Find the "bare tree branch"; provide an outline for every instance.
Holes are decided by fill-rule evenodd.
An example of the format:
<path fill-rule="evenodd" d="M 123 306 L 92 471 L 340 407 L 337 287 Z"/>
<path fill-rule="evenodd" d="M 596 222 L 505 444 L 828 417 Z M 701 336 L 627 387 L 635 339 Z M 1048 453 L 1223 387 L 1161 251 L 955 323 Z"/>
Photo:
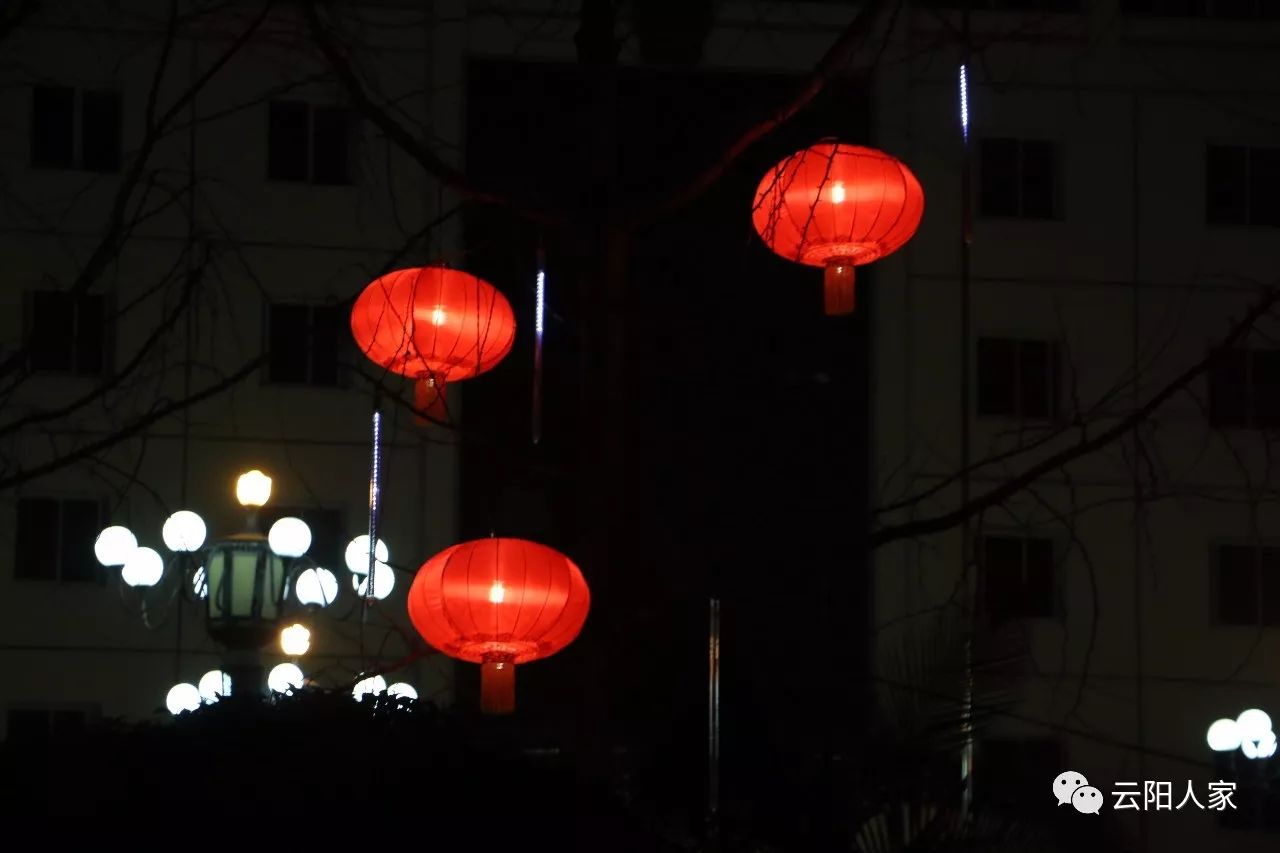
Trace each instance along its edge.
<path fill-rule="evenodd" d="M 1048 457 L 998 486 L 949 512 L 936 516 L 879 528 L 869 535 L 869 548 L 874 549 L 901 539 L 937 533 L 960 525 L 979 512 L 1002 503 L 1046 474 L 1099 450 L 1127 434 L 1144 422 L 1165 403 L 1181 392 L 1209 367 L 1215 354 L 1211 353 L 1177 377 L 1139 408 L 1108 429 Z M 1280 302 L 1280 288 L 1269 288 L 1266 296 L 1237 323 L 1219 345 L 1228 348 L 1245 335 L 1256 322 Z"/>
<path fill-rule="evenodd" d="M 9 489 L 58 470 L 90 457 L 144 430 L 148 427 L 168 416 L 219 394 L 246 378 L 265 363 L 268 357 L 264 354 L 255 358 L 219 382 L 185 398 L 164 405 L 102 439 L 73 450 L 43 464 L 27 469 L 20 469 L 0 480 L 0 490 Z"/>
<path fill-rule="evenodd" d="M 814 100 L 833 76 L 847 65 L 871 33 L 876 23 L 890 7 L 902 0 L 875 0 L 863 6 L 846 29 L 818 63 L 805 86 L 789 101 L 764 120 L 749 129 L 716 160 L 687 184 L 651 209 L 636 214 L 627 224 L 632 228 L 641 228 L 651 224 L 660 217 L 692 202 L 719 180 L 734 162 L 754 144 L 787 122 Z"/>

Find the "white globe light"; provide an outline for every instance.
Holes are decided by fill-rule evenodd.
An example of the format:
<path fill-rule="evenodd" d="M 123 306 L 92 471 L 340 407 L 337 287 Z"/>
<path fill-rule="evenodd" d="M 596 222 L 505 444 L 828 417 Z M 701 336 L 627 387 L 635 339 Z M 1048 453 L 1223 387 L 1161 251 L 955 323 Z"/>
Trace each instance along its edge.
<path fill-rule="evenodd" d="M 301 656 L 307 653 L 311 645 L 311 632 L 307 627 L 299 623 L 295 623 L 282 629 L 280 635 L 280 646 L 284 654 L 292 656 Z"/>
<path fill-rule="evenodd" d="M 192 579 L 192 585 L 194 594 L 199 598 L 203 600 L 208 598 L 208 587 L 207 576 L 204 567 L 200 565 L 193 574 Z"/>
<path fill-rule="evenodd" d="M 104 566 L 109 567 L 122 566 L 127 560 L 129 556 L 137 547 L 137 541 L 134 535 L 128 528 L 116 525 L 107 527 L 98 535 L 94 548 L 97 559 Z"/>
<path fill-rule="evenodd" d="M 362 534 L 353 538 L 345 550 L 345 562 L 349 570 L 355 574 L 367 574 L 369 569 L 369 538 L 367 534 Z M 376 561 L 383 564 L 389 560 L 389 549 L 383 540 L 378 539 L 374 550 Z"/>
<path fill-rule="evenodd" d="M 273 668 L 268 675 L 268 686 L 273 692 L 283 694 L 302 687 L 304 680 L 304 676 L 301 670 L 295 663 L 281 663 Z"/>
<path fill-rule="evenodd" d="M 391 593 L 395 586 L 395 579 L 393 570 L 384 565 L 380 565 L 375 571 L 374 580 L 374 598 L 378 600 L 385 600 Z M 352 576 L 352 584 L 357 593 L 361 596 L 365 596 L 368 585 L 368 575 L 357 574 Z"/>
<path fill-rule="evenodd" d="M 156 585 L 161 580 L 164 570 L 164 562 L 160 555 L 155 550 L 148 547 L 138 547 L 130 554 L 121 571 L 121 578 L 128 585 L 134 587 L 148 587 Z"/>
<path fill-rule="evenodd" d="M 278 520 L 273 524 L 268 533 L 268 542 L 271 550 L 279 556 L 294 558 L 302 556 L 311 545 L 312 537 L 311 531 L 303 520 L 292 517 L 285 517 Z"/>
<path fill-rule="evenodd" d="M 1256 760 L 1270 758 L 1276 753 L 1277 745 L 1277 739 L 1274 731 L 1267 731 L 1262 737 L 1255 739 L 1242 741 L 1241 748 L 1247 758 Z"/>
<path fill-rule="evenodd" d="M 339 585 L 337 577 L 329 569 L 321 568 L 306 569 L 299 574 L 294 584 L 294 594 L 300 604 L 309 605 L 327 606 L 335 601 L 339 592 Z"/>
<path fill-rule="evenodd" d="M 387 691 L 387 685 L 385 679 L 379 675 L 375 675 L 360 681 L 353 688 L 352 692 L 353 698 L 357 701 L 361 701 L 365 695 L 375 694 L 379 694 Z"/>
<path fill-rule="evenodd" d="M 1211 750 L 1222 752 L 1231 752 L 1241 747 L 1241 738 L 1239 728 L 1235 720 L 1227 719 L 1218 719 L 1208 727 L 1206 739 Z"/>
<path fill-rule="evenodd" d="M 415 688 L 410 684 L 403 682 L 398 682 L 390 685 L 386 691 L 389 696 L 406 698 L 415 700 L 418 699 L 418 694 Z"/>
<path fill-rule="evenodd" d="M 170 688 L 166 697 L 166 705 L 171 714 L 176 715 L 184 712 L 197 710 L 201 704 L 201 697 L 199 689 L 194 685 L 187 683 L 180 683 Z"/>
<path fill-rule="evenodd" d="M 171 550 L 177 552 L 193 552 L 199 550 L 205 541 L 207 530 L 205 523 L 199 515 L 189 510 L 181 510 L 172 514 L 165 522 L 162 529 L 162 536 L 166 546 Z"/>
<path fill-rule="evenodd" d="M 1259 740 L 1272 730 L 1272 720 L 1266 712 L 1256 708 L 1244 711 L 1237 717 L 1236 721 L 1240 735 L 1242 741 Z"/>
<path fill-rule="evenodd" d="M 232 687 L 230 676 L 225 671 L 214 670 L 205 673 L 201 678 L 198 684 L 199 693 L 202 699 L 207 702 L 215 702 L 221 697 L 231 695 Z"/>

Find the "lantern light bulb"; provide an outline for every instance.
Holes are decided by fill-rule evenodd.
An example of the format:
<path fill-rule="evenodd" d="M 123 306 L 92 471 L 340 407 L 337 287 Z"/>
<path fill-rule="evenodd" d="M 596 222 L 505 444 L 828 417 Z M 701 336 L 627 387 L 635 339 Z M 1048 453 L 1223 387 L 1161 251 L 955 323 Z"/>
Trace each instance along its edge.
<path fill-rule="evenodd" d="M 831 198 L 833 203 L 840 204 L 844 202 L 846 197 L 846 193 L 845 188 L 842 182 L 836 182 L 832 188 Z"/>
<path fill-rule="evenodd" d="M 378 600 L 385 600 L 393 592 L 395 585 L 395 578 L 393 570 L 384 564 L 379 564 L 375 571 L 374 579 L 373 597 Z M 353 575 L 352 584 L 357 594 L 363 597 L 367 595 L 368 585 L 368 574 Z"/>
<path fill-rule="evenodd" d="M 1241 735 L 1236 721 L 1231 719 L 1219 719 L 1210 725 L 1207 732 L 1206 739 L 1211 750 L 1219 752 L 1232 752 L 1241 746 Z"/>
<path fill-rule="evenodd" d="M 537 274 L 536 287 L 535 324 L 535 333 L 540 339 L 544 330 L 545 300 L 545 293 L 546 275 L 545 271 L 539 270 Z"/>
<path fill-rule="evenodd" d="M 489 591 L 489 602 L 495 604 L 500 604 L 504 602 L 505 598 L 505 589 L 502 581 L 499 580 L 494 582 Z"/>
<path fill-rule="evenodd" d="M 1253 708 L 1243 712 L 1235 719 L 1242 740 L 1247 741 L 1251 740 L 1256 741 L 1261 739 L 1272 730 L 1272 720 L 1267 713 L 1259 709 Z"/>
<path fill-rule="evenodd" d="M 967 141 L 969 128 L 969 111 L 968 92 L 967 65 L 961 64 L 959 71 L 959 86 L 960 114 L 963 136 Z"/>
<path fill-rule="evenodd" d="M 236 496 L 239 503 L 246 507 L 261 507 L 267 503 L 271 494 L 272 479 L 259 470 L 255 469 L 241 475 L 238 479 L 236 486 Z"/>
<path fill-rule="evenodd" d="M 338 596 L 339 584 L 335 574 L 324 567 L 308 568 L 299 574 L 294 585 L 294 594 L 300 604 L 305 605 L 314 605 L 325 607 L 334 602 Z"/>
<path fill-rule="evenodd" d="M 138 547 L 136 538 L 130 530 L 123 526 L 116 525 L 105 528 L 98 536 L 94 547 L 95 555 L 100 563 L 106 567 L 122 566 L 126 563 L 130 554 Z"/>
<path fill-rule="evenodd" d="M 201 697 L 199 689 L 194 685 L 187 683 L 179 683 L 170 688 L 166 697 L 166 706 L 170 713 L 176 716 L 182 713 L 196 710 L 201 704 Z"/>
<path fill-rule="evenodd" d="M 415 688 L 410 684 L 403 682 L 392 683 L 385 692 L 391 697 L 404 698 L 416 700 L 419 696 Z"/>
<path fill-rule="evenodd" d="M 387 691 L 387 685 L 385 679 L 380 675 L 374 675 L 358 682 L 353 688 L 352 693 L 353 697 L 357 702 L 362 701 L 364 696 L 372 694 L 374 695 L 383 693 Z"/>
<path fill-rule="evenodd" d="M 282 629 L 280 633 L 280 647 L 284 654 L 297 657 L 304 655 L 309 651 L 311 644 L 311 632 L 306 626 L 299 623 L 295 623 Z"/>
<path fill-rule="evenodd" d="M 355 574 L 367 574 L 369 570 L 369 536 L 364 533 L 353 538 L 346 548 L 344 558 L 348 569 Z M 385 542 L 380 538 L 376 541 L 375 554 L 376 561 L 380 564 L 385 563 L 389 560 L 389 551 Z M 378 565 L 380 571 L 382 566 Z"/>
<path fill-rule="evenodd" d="M 268 686 L 273 693 L 285 694 L 302 687 L 304 682 L 304 676 L 301 669 L 294 663 L 287 662 L 279 664 L 272 669 L 268 675 Z"/>
<path fill-rule="evenodd" d="M 166 545 L 172 552 L 189 553 L 199 550 L 205 541 L 207 530 L 204 520 L 195 512 L 188 510 L 179 510 L 168 517 L 162 528 L 162 537 Z"/>
<path fill-rule="evenodd" d="M 160 582 L 164 572 L 164 561 L 157 551 L 148 547 L 138 547 L 130 554 L 121 571 L 121 578 L 128 585 L 132 587 L 151 587 Z"/>
<path fill-rule="evenodd" d="M 201 600 L 206 600 L 208 597 L 208 578 L 204 567 L 200 565 L 192 575 L 192 585 L 194 594 Z"/>
<path fill-rule="evenodd" d="M 1267 759 L 1275 755 L 1277 747 L 1277 737 L 1273 731 L 1269 730 L 1256 739 L 1246 739 L 1241 744 L 1241 749 L 1247 759 L 1258 760 Z"/>
<path fill-rule="evenodd" d="M 442 306 L 436 306 L 431 313 L 431 324 L 438 327 L 445 324 L 447 317 L 445 310 Z"/>
<path fill-rule="evenodd" d="M 311 545 L 312 535 L 308 526 L 302 519 L 291 517 L 279 518 L 268 531 L 268 543 L 272 551 L 279 556 L 290 558 L 301 557 Z"/>
<path fill-rule="evenodd" d="M 198 684 L 198 688 L 200 695 L 205 702 L 216 702 L 221 697 L 231 695 L 232 688 L 230 675 L 220 670 L 212 670 L 203 675 Z"/>

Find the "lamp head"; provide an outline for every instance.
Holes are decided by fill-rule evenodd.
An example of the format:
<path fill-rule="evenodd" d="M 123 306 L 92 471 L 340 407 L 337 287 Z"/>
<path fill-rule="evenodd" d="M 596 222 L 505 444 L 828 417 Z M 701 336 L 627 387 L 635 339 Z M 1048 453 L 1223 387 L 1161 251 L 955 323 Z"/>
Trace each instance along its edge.
<path fill-rule="evenodd" d="M 240 504 L 247 508 L 256 508 L 264 506 L 270 498 L 272 479 L 259 470 L 255 469 L 242 474 L 238 479 L 236 486 L 236 497 Z"/>

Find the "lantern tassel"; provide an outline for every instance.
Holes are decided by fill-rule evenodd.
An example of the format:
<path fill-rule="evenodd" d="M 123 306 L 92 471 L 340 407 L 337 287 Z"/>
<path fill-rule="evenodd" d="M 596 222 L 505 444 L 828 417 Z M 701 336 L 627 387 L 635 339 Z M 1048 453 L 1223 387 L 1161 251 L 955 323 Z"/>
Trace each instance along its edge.
<path fill-rule="evenodd" d="M 513 713 L 515 708 L 515 666 L 509 658 L 486 659 L 481 666 L 481 712 L 490 715 L 504 715 Z"/>
<path fill-rule="evenodd" d="M 434 422 L 447 422 L 448 418 L 445 383 L 431 376 L 419 377 L 415 385 L 415 423 L 420 426 L 427 426 Z"/>
<path fill-rule="evenodd" d="M 827 316 L 838 316 L 852 314 L 855 309 L 855 267 L 852 261 L 846 258 L 835 258 L 827 261 L 824 272 L 824 308 Z"/>

